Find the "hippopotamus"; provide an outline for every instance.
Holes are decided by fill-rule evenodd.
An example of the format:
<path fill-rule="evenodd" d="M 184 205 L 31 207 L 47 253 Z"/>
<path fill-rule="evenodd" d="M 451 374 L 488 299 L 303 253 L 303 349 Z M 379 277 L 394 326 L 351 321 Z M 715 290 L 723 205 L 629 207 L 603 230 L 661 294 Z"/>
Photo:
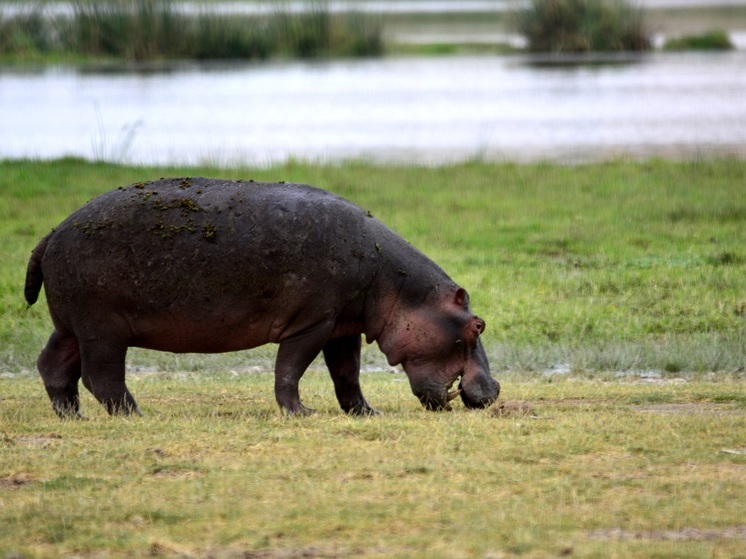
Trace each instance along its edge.
<path fill-rule="evenodd" d="M 44 286 L 54 329 L 36 364 L 55 412 L 62 417 L 80 417 L 78 383 L 79 379 L 110 414 L 141 413 L 125 382 L 125 358 L 129 346 L 172 352 L 217 353 L 248 349 L 269 343 L 278 344 L 274 373 L 276 403 L 289 415 L 303 415 L 312 412 L 301 403 L 298 383 L 311 362 L 322 352 L 342 411 L 358 415 L 377 413 L 364 398 L 359 381 L 361 341 L 376 342 L 391 366 L 402 365 L 414 393 L 427 410 L 451 409 L 449 402 L 459 395 L 467 408 L 485 408 L 496 400 L 501 386 L 491 375 L 481 338 L 486 323 L 469 309 L 469 295 L 435 263 L 362 208 L 328 191 L 307 185 L 201 178 L 168 178 L 121 187 L 98 196 L 73 213 L 36 245 L 28 263 L 24 298 L 32 306 Z M 448 392 L 458 378 L 458 388 Z"/>

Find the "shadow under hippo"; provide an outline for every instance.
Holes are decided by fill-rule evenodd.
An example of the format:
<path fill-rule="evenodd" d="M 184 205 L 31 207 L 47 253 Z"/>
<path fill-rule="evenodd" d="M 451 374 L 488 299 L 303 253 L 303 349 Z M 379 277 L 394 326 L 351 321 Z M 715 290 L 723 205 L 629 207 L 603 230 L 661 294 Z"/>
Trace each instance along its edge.
<path fill-rule="evenodd" d="M 218 353 L 252 348 L 268 343 L 279 344 L 275 367 L 275 395 L 280 408 L 289 414 L 308 414 L 299 397 L 299 382 L 307 367 L 322 352 L 341 408 L 352 415 L 376 413 L 363 396 L 359 382 L 361 339 L 377 343 L 391 365 L 403 365 L 413 392 L 428 410 L 448 409 L 450 400 L 459 395 L 468 408 L 483 408 L 497 400 L 500 385 L 492 378 L 480 337 L 486 324 L 470 310 L 468 292 L 454 283 L 440 267 L 360 207 L 334 194 L 307 185 L 195 178 L 175 178 L 135 184 L 103 194 L 80 208 L 40 241 L 32 253 L 27 269 L 25 296 L 29 304 L 36 302 L 43 283 L 54 330 L 36 363 L 55 411 L 62 417 L 79 416 L 78 380 L 113 414 L 140 411 L 125 383 L 125 355 L 130 346 L 173 352 Z M 457 391 L 448 389 L 460 378 Z"/>

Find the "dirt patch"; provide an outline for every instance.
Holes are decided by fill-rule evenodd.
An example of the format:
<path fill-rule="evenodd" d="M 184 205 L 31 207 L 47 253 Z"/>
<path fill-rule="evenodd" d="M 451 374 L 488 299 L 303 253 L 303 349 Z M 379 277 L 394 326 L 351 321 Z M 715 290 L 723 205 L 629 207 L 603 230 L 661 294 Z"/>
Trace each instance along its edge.
<path fill-rule="evenodd" d="M 11 444 L 17 444 L 27 446 L 46 448 L 58 444 L 62 439 L 61 435 L 52 433 L 52 434 L 31 435 L 8 438 L 5 441 Z"/>
<path fill-rule="evenodd" d="M 178 467 L 180 466 L 156 466 L 151 470 L 150 475 L 154 478 L 161 479 L 188 480 L 195 479 L 201 476 L 202 473 L 193 469 Z"/>
<path fill-rule="evenodd" d="M 0 490 L 7 490 L 20 489 L 27 485 L 31 484 L 34 480 L 26 474 L 14 474 L 0 479 Z"/>
<path fill-rule="evenodd" d="M 489 410 L 494 416 L 500 418 L 523 417 L 538 417 L 533 408 L 527 401 L 502 401 L 494 404 Z"/>
<path fill-rule="evenodd" d="M 725 454 L 742 456 L 746 455 L 746 447 L 742 447 L 738 448 L 724 448 L 720 450 L 720 452 Z"/>
<path fill-rule="evenodd" d="M 150 556 L 178 559 L 265 559 L 304 559 L 327 558 L 331 559 L 353 557 L 371 553 L 361 550 L 339 550 L 332 548 L 311 546 L 300 548 L 249 550 L 237 548 L 210 549 L 205 551 L 192 551 L 172 543 L 154 542 L 150 548 Z M 382 550 L 374 550 L 375 554 L 385 552 Z"/>
<path fill-rule="evenodd" d="M 545 403 L 554 408 L 589 408 L 593 406 L 601 406 L 613 404 L 613 400 L 609 398 L 571 398 L 566 398 L 541 400 Z"/>
<path fill-rule="evenodd" d="M 280 549 L 272 550 L 250 551 L 245 552 L 240 556 L 244 559 L 289 559 L 334 558 L 353 557 L 363 552 L 347 551 L 343 552 L 326 549 L 318 547 L 307 547 L 298 549 Z"/>
<path fill-rule="evenodd" d="M 625 541 L 634 540 L 675 541 L 707 541 L 723 539 L 740 540 L 746 540 L 746 525 L 729 527 L 708 529 L 700 528 L 684 528 L 676 530 L 635 531 L 616 528 L 599 530 L 595 530 L 588 533 L 588 537 L 592 539 L 609 540 L 621 540 Z"/>
<path fill-rule="evenodd" d="M 645 404 L 630 406 L 633 411 L 672 414 L 685 414 L 706 413 L 720 415 L 743 415 L 746 410 L 738 409 L 730 404 L 702 403 L 664 403 L 660 404 Z"/>

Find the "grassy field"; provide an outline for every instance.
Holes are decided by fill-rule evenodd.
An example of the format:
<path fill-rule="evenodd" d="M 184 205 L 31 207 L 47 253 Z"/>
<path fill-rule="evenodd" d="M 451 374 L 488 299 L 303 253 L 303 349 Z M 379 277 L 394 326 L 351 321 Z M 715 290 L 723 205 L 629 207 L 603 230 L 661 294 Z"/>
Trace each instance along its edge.
<path fill-rule="evenodd" d="M 370 557 L 742 557 L 746 531 L 746 251 L 746 163 L 737 160 L 618 162 L 580 166 L 492 164 L 477 161 L 441 168 L 381 166 L 351 162 L 339 165 L 287 164 L 269 169 L 139 168 L 72 160 L 0 162 L 0 486 L 0 557 L 198 557 L 231 558 Z M 366 373 L 361 381 L 368 400 L 386 415 L 361 421 L 339 413 L 329 377 L 316 362 L 300 384 L 304 401 L 319 412 L 307 419 L 282 418 L 273 399 L 272 347 L 214 357 L 131 351 L 129 385 L 146 415 L 141 418 L 109 418 L 86 392 L 81 405 L 89 421 L 59 422 L 32 367 L 51 329 L 43 299 L 29 310 L 21 297 L 26 261 L 39 238 L 88 199 L 112 187 L 159 177 L 197 175 L 307 182 L 335 191 L 362 205 L 432 257 L 472 293 L 472 307 L 488 321 L 485 342 L 495 376 L 503 383 L 500 405 L 480 412 L 429 413 L 422 410 L 402 374 Z M 365 348 L 365 364 L 385 370 L 385 362 L 375 346 Z"/>

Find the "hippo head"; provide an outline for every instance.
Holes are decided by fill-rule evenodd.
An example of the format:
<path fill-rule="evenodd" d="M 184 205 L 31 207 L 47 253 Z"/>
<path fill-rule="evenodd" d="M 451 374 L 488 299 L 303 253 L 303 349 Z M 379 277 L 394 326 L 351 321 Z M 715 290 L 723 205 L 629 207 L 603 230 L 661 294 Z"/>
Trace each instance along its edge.
<path fill-rule="evenodd" d="M 488 361 L 479 336 L 485 331 L 485 322 L 470 311 L 467 291 L 458 287 L 437 295 L 425 304 L 416 308 L 400 309 L 397 313 L 396 326 L 381 346 L 391 365 L 401 364 L 407 374 L 413 392 L 428 410 L 449 409 L 449 402 L 459 395 L 467 408 L 485 408 L 497 399 L 500 389 L 499 383 L 491 377 Z M 460 379 L 457 389 L 449 392 L 450 388 Z"/>

